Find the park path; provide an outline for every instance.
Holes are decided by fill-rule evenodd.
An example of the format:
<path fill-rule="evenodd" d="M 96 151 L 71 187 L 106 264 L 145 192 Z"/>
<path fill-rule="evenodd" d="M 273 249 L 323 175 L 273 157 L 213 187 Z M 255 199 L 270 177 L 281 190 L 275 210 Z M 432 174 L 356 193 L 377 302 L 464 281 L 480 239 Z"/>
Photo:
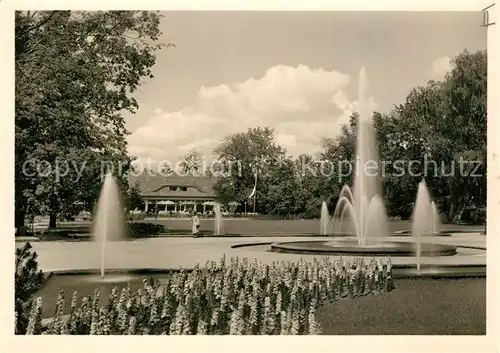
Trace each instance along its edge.
<path fill-rule="evenodd" d="M 198 264 L 203 264 L 208 261 L 219 261 L 222 256 L 255 258 L 265 263 L 282 260 L 287 261 L 296 261 L 303 257 L 307 262 L 322 256 L 291 254 L 281 254 L 261 251 L 257 248 L 240 248 L 234 249 L 230 247 L 235 244 L 263 242 L 277 242 L 311 240 L 311 237 L 269 237 L 207 238 L 165 237 L 163 238 L 151 238 L 108 243 L 106 257 L 106 269 L 117 269 L 157 268 L 161 269 L 178 268 L 191 268 Z M 50 241 L 52 242 L 35 242 L 31 243 L 38 256 L 39 266 L 44 272 L 95 269 L 99 268 L 100 264 L 99 256 L 100 252 L 98 243 L 88 242 Z M 431 257 L 424 257 L 420 260 L 424 264 L 444 265 L 471 264 L 486 265 L 486 251 L 482 250 L 460 248 L 457 256 Z M 477 247 L 486 247 L 486 237 L 477 233 L 458 233 L 451 236 L 445 237 L 439 236 L 425 237 L 426 242 Z M 415 264 L 415 257 L 395 257 L 390 260 L 395 264 Z M 411 237 L 406 236 L 396 237 L 392 236 L 384 240 L 393 241 L 412 241 Z M 315 237 L 314 240 L 332 240 L 332 237 Z M 21 246 L 22 242 L 15 245 Z"/>

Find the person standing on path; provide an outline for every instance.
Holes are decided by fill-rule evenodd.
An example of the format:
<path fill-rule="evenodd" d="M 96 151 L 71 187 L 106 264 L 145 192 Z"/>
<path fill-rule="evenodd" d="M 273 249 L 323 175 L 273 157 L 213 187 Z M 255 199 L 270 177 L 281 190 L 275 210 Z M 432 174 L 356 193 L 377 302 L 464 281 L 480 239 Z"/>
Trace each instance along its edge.
<path fill-rule="evenodd" d="M 198 237 L 199 230 L 200 224 L 199 218 L 197 213 L 195 212 L 193 212 L 192 221 L 192 231 L 193 235 L 195 238 Z"/>

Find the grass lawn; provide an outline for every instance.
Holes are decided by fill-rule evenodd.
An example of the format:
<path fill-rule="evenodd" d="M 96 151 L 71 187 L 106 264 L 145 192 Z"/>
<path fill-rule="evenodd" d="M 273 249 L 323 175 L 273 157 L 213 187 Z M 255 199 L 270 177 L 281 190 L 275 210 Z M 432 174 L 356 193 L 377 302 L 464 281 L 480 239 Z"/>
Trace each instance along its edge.
<path fill-rule="evenodd" d="M 318 219 L 299 220 L 245 220 L 223 219 L 222 227 L 225 234 L 259 235 L 284 233 L 289 234 L 319 234 L 320 228 L 320 224 Z M 171 234 L 191 234 L 191 221 L 188 219 L 157 219 L 137 222 L 154 223 L 163 225 L 169 230 Z M 90 231 L 90 223 L 75 222 L 60 225 L 57 231 L 64 235 L 64 233 L 77 233 Z M 411 224 L 407 221 L 389 221 L 389 232 L 406 231 L 411 229 Z M 214 224 L 214 219 L 200 219 L 200 230 L 202 233 L 209 234 L 213 232 Z M 482 231 L 484 227 L 459 225 L 447 225 L 442 228 L 474 231 Z"/>
<path fill-rule="evenodd" d="M 344 300 L 340 303 L 330 303 L 318 312 L 318 319 L 322 326 L 324 335 L 410 335 L 486 335 L 486 278 L 470 278 L 468 279 L 448 279 L 444 280 L 424 279 L 411 280 L 399 279 L 395 281 L 396 289 L 389 294 L 377 296 L 368 296 L 355 299 Z"/>

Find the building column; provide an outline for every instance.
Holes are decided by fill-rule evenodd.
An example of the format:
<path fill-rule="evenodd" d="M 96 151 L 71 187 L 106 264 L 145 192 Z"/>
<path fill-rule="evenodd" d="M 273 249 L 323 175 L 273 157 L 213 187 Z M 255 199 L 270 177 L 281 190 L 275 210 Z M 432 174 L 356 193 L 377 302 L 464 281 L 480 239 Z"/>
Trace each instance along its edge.
<path fill-rule="evenodd" d="M 144 212 L 148 213 L 146 212 L 148 212 L 149 201 L 145 201 L 145 208 Z"/>
<path fill-rule="evenodd" d="M 203 214 L 205 214 L 206 210 L 206 205 L 204 201 L 203 206 Z"/>
<path fill-rule="evenodd" d="M 179 202 L 175 201 L 174 202 L 174 209 L 175 207 L 174 212 L 177 213 L 177 203 Z"/>

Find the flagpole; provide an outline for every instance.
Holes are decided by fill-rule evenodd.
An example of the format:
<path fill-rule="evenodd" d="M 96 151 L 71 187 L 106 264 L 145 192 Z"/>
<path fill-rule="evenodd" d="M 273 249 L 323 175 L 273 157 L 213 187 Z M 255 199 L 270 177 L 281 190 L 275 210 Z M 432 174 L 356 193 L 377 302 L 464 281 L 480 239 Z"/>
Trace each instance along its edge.
<path fill-rule="evenodd" d="M 253 204 L 253 212 L 255 215 L 256 209 L 256 203 L 257 187 L 257 170 L 256 168 L 255 177 L 255 186 L 254 188 L 255 190 Z"/>

